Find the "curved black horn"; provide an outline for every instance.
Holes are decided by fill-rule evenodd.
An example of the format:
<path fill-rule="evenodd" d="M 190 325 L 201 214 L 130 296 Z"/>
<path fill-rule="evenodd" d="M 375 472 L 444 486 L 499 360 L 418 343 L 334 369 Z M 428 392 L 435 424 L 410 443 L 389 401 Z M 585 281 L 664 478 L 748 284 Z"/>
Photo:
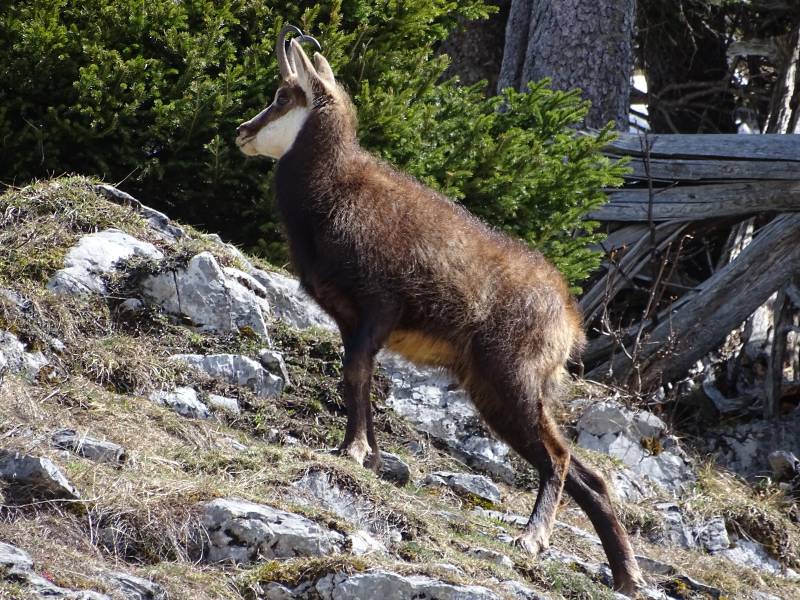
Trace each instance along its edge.
<path fill-rule="evenodd" d="M 321 46 L 318 40 L 312 36 L 300 33 L 302 34 L 297 38 L 298 43 L 308 42 L 315 46 L 317 51 L 321 52 L 322 50 Z"/>
<path fill-rule="evenodd" d="M 303 34 L 300 29 L 292 25 L 286 24 L 280 31 L 277 38 L 276 47 L 276 51 L 280 75 L 283 79 L 287 79 L 293 72 L 291 65 L 287 59 L 286 50 L 286 35 L 290 32 L 294 32 L 302 38 Z"/>

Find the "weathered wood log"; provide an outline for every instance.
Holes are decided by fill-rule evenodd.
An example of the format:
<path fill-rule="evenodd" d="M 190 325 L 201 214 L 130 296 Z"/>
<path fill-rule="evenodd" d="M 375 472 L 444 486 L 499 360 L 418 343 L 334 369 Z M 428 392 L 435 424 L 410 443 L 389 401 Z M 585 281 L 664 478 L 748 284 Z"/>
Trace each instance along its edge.
<path fill-rule="evenodd" d="M 621 134 L 617 139 L 609 143 L 605 151 L 614 154 L 632 156 L 643 156 L 648 154 L 645 150 L 649 145 L 649 156 L 653 158 L 691 158 L 763 160 L 788 161 L 800 161 L 800 135 L 773 134 L 761 135 L 715 134 L 659 134 L 644 136 L 633 134 Z"/>
<path fill-rule="evenodd" d="M 650 261 L 654 243 L 656 251 L 662 251 L 679 236 L 685 227 L 684 223 L 670 223 L 659 224 L 655 229 L 654 235 L 645 227 L 638 240 L 627 249 L 621 259 L 604 261 L 603 265 L 606 269 L 606 273 L 598 280 L 592 286 L 583 296 L 579 302 L 586 321 L 590 321 L 594 319 L 602 308 L 605 301 L 615 296 L 621 290 L 629 286 L 632 280 Z"/>
<path fill-rule="evenodd" d="M 589 372 L 589 378 L 613 378 L 624 381 L 635 367 L 644 385 L 654 385 L 684 376 L 692 364 L 717 347 L 731 330 L 742 322 L 775 291 L 786 284 L 800 269 L 800 213 L 792 213 L 779 216 L 762 228 L 753 241 L 729 264 L 700 285 L 696 291 L 686 293 L 681 306 L 660 319 L 657 326 L 643 337 L 641 346 L 635 353 L 630 350 L 616 352 L 610 360 Z M 637 356 L 637 364 L 632 366 L 630 358 L 633 354 Z"/>
<path fill-rule="evenodd" d="M 651 158 L 648 165 L 646 159 L 637 156 L 627 164 L 632 170 L 632 174 L 626 175 L 626 179 L 647 179 L 649 165 L 649 176 L 658 182 L 681 181 L 705 181 L 768 180 L 800 180 L 800 162 L 796 161 L 733 160 L 719 159 L 685 159 Z"/>
<path fill-rule="evenodd" d="M 652 214 L 649 205 L 652 197 L 648 189 L 624 189 L 610 192 L 608 203 L 588 215 L 590 219 L 602 221 L 647 222 L 651 216 L 654 221 L 690 221 L 724 217 L 742 217 L 758 213 L 800 211 L 800 181 L 768 181 L 764 182 L 743 182 L 667 188 L 654 190 L 652 198 Z"/>
<path fill-rule="evenodd" d="M 649 229 L 649 225 L 636 223 L 621 227 L 608 234 L 606 238 L 597 243 L 590 246 L 593 250 L 600 251 L 607 254 L 623 249 L 637 242 Z"/>
<path fill-rule="evenodd" d="M 783 367 L 790 315 L 791 301 L 788 297 L 786 291 L 787 285 L 778 292 L 773 309 L 773 321 L 774 327 L 772 344 L 770 349 L 764 385 L 764 408 L 763 415 L 765 419 L 775 418 L 778 414 L 780 397 L 783 385 L 784 371 Z"/>

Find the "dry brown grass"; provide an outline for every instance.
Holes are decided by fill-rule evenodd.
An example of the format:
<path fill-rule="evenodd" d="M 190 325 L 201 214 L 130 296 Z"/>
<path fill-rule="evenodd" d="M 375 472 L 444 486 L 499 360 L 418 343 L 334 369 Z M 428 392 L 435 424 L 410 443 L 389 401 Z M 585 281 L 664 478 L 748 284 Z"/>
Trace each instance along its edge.
<path fill-rule="evenodd" d="M 0 198 L 0 211 L 8 226 L 0 229 L 0 283 L 28 299 L 23 309 L 0 294 L 0 329 L 16 332 L 29 349 L 44 351 L 52 364 L 36 382 L 8 375 L 0 387 L 0 445 L 51 458 L 83 494 L 80 502 L 0 507 L 0 538 L 30 551 L 40 572 L 67 587 L 93 589 L 114 595 L 99 575 L 105 570 L 122 570 L 160 582 L 174 599 L 248 599 L 267 581 L 295 583 L 312 574 L 383 567 L 402 573 L 421 573 L 456 583 L 483 583 L 503 594 L 493 579 L 515 579 L 560 598 L 611 599 L 610 590 L 567 565 L 536 560 L 498 538 L 518 534 L 517 528 L 473 512 L 473 503 L 442 488 L 398 487 L 376 479 L 371 472 L 328 452 L 341 438 L 346 418 L 339 390 L 341 352 L 339 339 L 324 332 L 297 332 L 276 323 L 272 332 L 275 345 L 285 352 L 293 385 L 280 399 L 264 402 L 239 389 L 184 370 L 164 360 L 172 353 L 229 351 L 253 355 L 262 344 L 250 336 L 199 335 L 151 309 L 128 321 L 115 311 L 117 301 L 132 291 L 131 282 L 154 266 L 132 262 L 130 276 L 110 279 L 111 297 L 56 297 L 42 287 L 81 233 L 115 226 L 156 244 L 167 253 L 166 265 L 180 265 L 198 251 L 211 250 L 224 265 L 241 266 L 236 254 L 187 228 L 188 236 L 175 247 L 166 247 L 131 210 L 106 203 L 91 192 L 92 181 L 74 178 L 12 191 Z M 311 470 L 325 471 L 337 484 L 373 506 L 377 530 L 399 529 L 403 540 L 385 556 L 281 560 L 242 568 L 197 565 L 198 504 L 215 497 L 238 497 L 301 513 L 341 532 L 352 531 L 356 526 L 315 503 L 300 499 L 292 485 Z M 685 509 L 699 515 L 723 515 L 733 530 L 762 542 L 788 562 L 797 555 L 797 527 L 786 522 L 776 495 L 754 492 L 736 480 L 707 471 Z M 746 598 L 751 589 L 770 591 L 786 599 L 800 596 L 790 584 L 704 554 L 652 545 L 635 536 L 636 551 L 672 563 L 683 572 L 722 588 L 733 598 Z M 415 482 L 432 470 L 466 470 L 458 461 L 431 446 L 422 456 L 410 456 L 405 447 L 421 436 L 384 406 L 385 382 L 379 379 L 374 397 L 378 435 L 383 447 L 401 453 L 410 464 Z M 206 421 L 188 420 L 146 399 L 148 392 L 178 384 L 238 397 L 244 408 L 242 416 Z M 121 467 L 96 463 L 50 446 L 51 431 L 65 427 L 124 446 L 130 460 Z M 535 500 L 535 475 L 519 460 L 519 487 L 501 486 L 505 498 L 500 510 L 527 515 Z M 602 548 L 561 527 L 554 534 L 553 547 L 596 563 L 604 560 Z M 657 521 L 651 505 L 622 507 L 628 527 L 645 531 Z M 516 566 L 511 569 L 469 556 L 466 551 L 477 546 L 507 554 Z M 558 518 L 591 532 L 591 524 L 568 502 Z M 271 428 L 300 439 L 304 447 L 267 443 L 263 437 Z M 0 582 L 0 598 L 25 598 L 25 592 L 7 582 Z M 614 461 L 581 453 L 604 470 L 614 469 Z M 583 397 L 607 393 L 590 385 L 576 384 Z M 559 418 L 566 424 L 575 419 L 562 404 Z M 61 352 L 53 337 L 66 344 Z"/>

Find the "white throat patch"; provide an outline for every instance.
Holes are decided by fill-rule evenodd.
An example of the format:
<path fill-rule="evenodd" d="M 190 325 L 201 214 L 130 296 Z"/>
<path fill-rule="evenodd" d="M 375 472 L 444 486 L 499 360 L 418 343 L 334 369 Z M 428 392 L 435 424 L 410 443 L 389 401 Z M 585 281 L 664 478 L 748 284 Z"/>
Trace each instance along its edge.
<path fill-rule="evenodd" d="M 240 148 L 244 153 L 250 155 L 261 155 L 278 159 L 291 147 L 310 113 L 310 109 L 304 106 L 291 109 L 286 114 L 262 127 L 254 138 Z"/>

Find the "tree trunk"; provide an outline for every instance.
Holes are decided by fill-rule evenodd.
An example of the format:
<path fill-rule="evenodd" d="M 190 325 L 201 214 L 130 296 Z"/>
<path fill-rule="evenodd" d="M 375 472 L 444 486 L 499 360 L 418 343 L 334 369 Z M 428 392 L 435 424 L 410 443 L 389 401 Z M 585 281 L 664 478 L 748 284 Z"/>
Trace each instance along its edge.
<path fill-rule="evenodd" d="M 468 85 L 483 81 L 487 84 L 486 91 L 487 95 L 493 95 L 496 88 L 500 71 L 503 52 L 505 25 L 509 10 L 510 0 L 490 0 L 486 3 L 498 6 L 498 11 L 487 19 L 472 21 L 460 20 L 461 27 L 454 31 L 440 46 L 438 50 L 450 57 L 450 65 L 444 75 L 445 79 L 457 75 L 462 83 Z"/>
<path fill-rule="evenodd" d="M 508 86 L 524 92 L 528 82 L 550 77 L 554 89 L 565 90 L 580 88 L 583 92 L 583 97 L 592 103 L 584 125 L 593 128 L 599 128 L 614 120 L 618 129 L 627 130 L 630 98 L 630 80 L 633 62 L 632 44 L 635 18 L 635 0 L 512 0 L 507 24 L 503 59 L 498 84 L 498 92 Z"/>

